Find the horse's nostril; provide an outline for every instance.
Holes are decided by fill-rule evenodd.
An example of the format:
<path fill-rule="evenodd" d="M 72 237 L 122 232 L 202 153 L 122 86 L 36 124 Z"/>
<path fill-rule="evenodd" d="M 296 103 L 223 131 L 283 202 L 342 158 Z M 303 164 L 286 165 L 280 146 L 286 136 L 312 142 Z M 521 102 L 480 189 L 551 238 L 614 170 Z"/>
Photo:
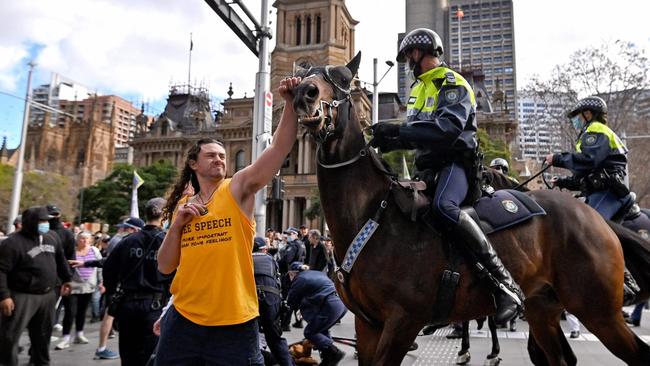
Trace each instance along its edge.
<path fill-rule="evenodd" d="M 307 89 L 305 94 L 307 99 L 310 101 L 314 101 L 318 96 L 319 91 L 315 84 L 311 84 Z"/>

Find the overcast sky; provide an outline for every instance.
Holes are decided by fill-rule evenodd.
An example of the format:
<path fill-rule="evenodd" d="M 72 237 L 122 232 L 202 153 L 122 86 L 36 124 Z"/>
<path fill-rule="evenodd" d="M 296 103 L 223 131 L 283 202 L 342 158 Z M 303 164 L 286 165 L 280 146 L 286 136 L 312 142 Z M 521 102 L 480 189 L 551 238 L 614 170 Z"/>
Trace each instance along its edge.
<path fill-rule="evenodd" d="M 51 72 L 57 72 L 103 94 L 117 94 L 138 104 L 143 100 L 149 102 L 154 114 L 161 113 L 170 83 L 187 81 L 189 33 L 193 32 L 192 79 L 208 86 L 215 97 L 223 98 L 231 81 L 236 97 L 252 96 L 258 63 L 256 58 L 202 0 L 19 0 L 0 0 L 0 136 L 8 136 L 10 149 L 18 145 L 24 104 L 21 100 L 1 93 L 25 96 L 27 62 L 34 58 L 38 64 L 32 85 L 48 83 Z M 518 87 L 524 87 L 532 74 L 546 75 L 556 65 L 566 62 L 570 54 L 578 49 L 619 39 L 633 42 L 650 54 L 650 29 L 647 18 L 650 8 L 650 1 L 621 0 L 614 2 L 602 0 L 548 0 L 544 1 L 514 0 L 516 65 Z M 346 0 L 350 13 L 359 23 L 356 28 L 356 46 L 363 54 L 359 78 L 372 83 L 372 57 L 378 58 L 380 75 L 387 69 L 384 60 L 394 60 L 397 34 L 405 30 L 404 0 Z M 394 67 L 380 85 L 380 91 L 395 91 L 397 73 Z M 259 20 L 260 0 L 242 0 L 248 8 Z M 275 9 L 271 8 L 272 29 L 275 29 Z"/>

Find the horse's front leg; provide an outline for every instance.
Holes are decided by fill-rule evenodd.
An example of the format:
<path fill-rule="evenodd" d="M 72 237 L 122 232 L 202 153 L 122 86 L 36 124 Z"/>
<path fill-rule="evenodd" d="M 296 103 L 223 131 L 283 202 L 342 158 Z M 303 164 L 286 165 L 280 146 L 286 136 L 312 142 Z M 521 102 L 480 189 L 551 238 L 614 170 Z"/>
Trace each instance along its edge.
<path fill-rule="evenodd" d="M 385 321 L 374 359 L 371 365 L 376 365 L 380 366 L 385 365 L 389 366 L 399 365 L 412 345 L 420 329 L 427 323 L 408 314 L 403 313 L 394 315 Z"/>
<path fill-rule="evenodd" d="M 374 327 L 358 316 L 355 316 L 355 326 L 357 343 L 356 344 L 356 350 L 358 354 L 358 365 L 363 366 L 368 366 L 373 365 L 373 359 L 375 355 L 382 330 L 381 328 Z"/>

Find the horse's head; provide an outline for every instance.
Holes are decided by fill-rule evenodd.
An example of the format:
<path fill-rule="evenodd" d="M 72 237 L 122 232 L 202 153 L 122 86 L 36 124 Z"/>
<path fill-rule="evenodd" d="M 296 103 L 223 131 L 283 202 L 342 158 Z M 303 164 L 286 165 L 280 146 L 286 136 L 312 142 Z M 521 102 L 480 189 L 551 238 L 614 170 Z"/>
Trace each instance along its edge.
<path fill-rule="evenodd" d="M 301 124 L 313 135 L 320 135 L 323 131 L 332 132 L 344 127 L 337 125 L 340 105 L 350 101 L 350 90 L 352 81 L 357 72 L 362 54 L 359 52 L 346 66 L 321 66 L 297 70 L 296 76 L 302 77 L 302 82 L 294 91 L 293 106 Z"/>

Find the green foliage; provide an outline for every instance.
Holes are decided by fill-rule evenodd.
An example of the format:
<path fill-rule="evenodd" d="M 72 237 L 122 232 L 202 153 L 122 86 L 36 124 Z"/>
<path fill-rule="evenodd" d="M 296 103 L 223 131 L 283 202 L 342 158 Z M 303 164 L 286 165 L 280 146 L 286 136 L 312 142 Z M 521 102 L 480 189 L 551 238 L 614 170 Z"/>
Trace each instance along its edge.
<path fill-rule="evenodd" d="M 38 171 L 29 171 L 24 174 L 22 186 L 19 213 L 32 206 L 43 205 L 50 203 L 56 204 L 62 211 L 63 220 L 66 220 L 73 215 L 76 211 L 74 195 L 75 195 L 75 189 L 69 177 L 64 176 L 53 173 Z M 10 203 L 13 186 L 15 167 L 4 164 L 0 164 L 0 206 L 5 208 L 0 213 L 0 230 L 3 231 L 6 226 L 8 218 L 8 210 Z"/>
<path fill-rule="evenodd" d="M 382 154 L 382 158 L 387 162 L 393 172 L 397 173 L 400 178 L 403 178 L 405 173 L 403 167 L 403 156 L 407 164 L 408 171 L 412 178 L 414 174 L 415 170 L 414 161 L 414 157 L 415 153 L 414 150 L 399 150 L 386 153 Z"/>
<path fill-rule="evenodd" d="M 307 219 L 312 220 L 317 219 L 315 218 L 321 217 L 322 213 L 321 203 L 320 200 L 320 196 L 318 188 L 316 188 L 312 191 L 311 202 L 310 207 L 305 210 L 304 215 Z"/>
<path fill-rule="evenodd" d="M 82 222 L 106 222 L 112 225 L 119 222 L 120 218 L 129 214 L 131 198 L 133 174 L 134 166 L 127 164 L 116 164 L 111 174 L 94 185 L 83 189 L 83 207 Z M 159 196 L 164 197 L 176 178 L 177 174 L 176 168 L 167 161 L 159 161 L 150 166 L 137 168 L 138 173 L 145 182 L 138 190 L 138 204 L 140 212 L 144 211 L 144 206 L 149 199 Z"/>

